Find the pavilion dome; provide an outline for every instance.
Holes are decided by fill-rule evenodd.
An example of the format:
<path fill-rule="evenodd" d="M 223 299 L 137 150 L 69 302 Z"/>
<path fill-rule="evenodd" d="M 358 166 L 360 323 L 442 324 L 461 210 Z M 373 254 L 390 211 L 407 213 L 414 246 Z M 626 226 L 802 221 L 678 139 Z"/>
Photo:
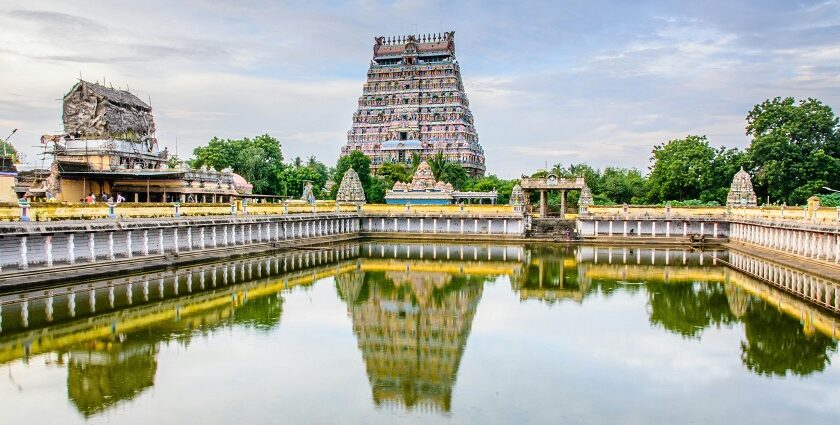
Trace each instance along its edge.
<path fill-rule="evenodd" d="M 235 190 L 241 194 L 251 194 L 253 190 L 253 185 L 247 181 L 244 177 L 235 173 L 230 173 L 232 174 L 234 186 Z"/>

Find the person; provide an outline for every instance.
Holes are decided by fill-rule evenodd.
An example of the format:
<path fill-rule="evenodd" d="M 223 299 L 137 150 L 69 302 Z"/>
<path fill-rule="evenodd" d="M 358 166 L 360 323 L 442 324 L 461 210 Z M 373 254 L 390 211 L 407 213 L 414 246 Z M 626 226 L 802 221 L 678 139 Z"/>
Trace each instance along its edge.
<path fill-rule="evenodd" d="M 123 197 L 121 193 L 118 193 L 116 199 L 116 203 L 118 204 L 122 202 L 125 202 L 125 197 Z"/>
<path fill-rule="evenodd" d="M 94 194 L 92 191 L 89 196 L 85 199 L 86 203 L 90 204 L 94 204 L 96 199 Z"/>
<path fill-rule="evenodd" d="M 108 200 L 108 196 L 107 194 L 103 192 L 101 195 L 100 200 L 103 202 L 107 202 Z"/>

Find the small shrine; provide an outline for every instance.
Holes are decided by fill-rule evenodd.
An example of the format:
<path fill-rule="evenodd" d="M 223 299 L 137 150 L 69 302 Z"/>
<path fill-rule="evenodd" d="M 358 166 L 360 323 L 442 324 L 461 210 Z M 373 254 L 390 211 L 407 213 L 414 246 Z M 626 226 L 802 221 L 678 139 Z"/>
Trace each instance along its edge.
<path fill-rule="evenodd" d="M 735 174 L 727 198 L 726 206 L 757 206 L 757 199 L 749 174 L 742 168 Z"/>
<path fill-rule="evenodd" d="M 336 195 L 336 201 L 340 203 L 365 203 L 366 201 L 365 194 L 358 173 L 353 168 L 349 168 L 343 176 Z"/>
<path fill-rule="evenodd" d="M 512 189 L 509 203 L 514 206 L 518 206 L 525 205 L 525 196 L 524 192 L 522 188 L 518 183 Z"/>
<path fill-rule="evenodd" d="M 440 181 L 436 181 L 429 165 L 426 161 L 422 161 L 418 166 L 410 183 L 396 182 L 392 189 L 386 192 L 386 203 L 391 204 L 450 204 L 453 200 L 453 196 L 454 190 L 451 184 Z"/>

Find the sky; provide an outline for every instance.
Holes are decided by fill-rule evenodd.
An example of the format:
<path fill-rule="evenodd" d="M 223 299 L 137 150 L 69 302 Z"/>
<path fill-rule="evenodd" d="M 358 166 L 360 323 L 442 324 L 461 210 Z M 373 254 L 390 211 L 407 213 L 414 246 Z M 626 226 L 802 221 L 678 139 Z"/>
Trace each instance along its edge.
<path fill-rule="evenodd" d="M 128 89 L 152 105 L 160 142 L 184 159 L 212 137 L 231 138 L 251 137 L 266 133 L 280 139 L 286 159 L 313 156 L 331 166 L 337 160 L 365 81 L 375 36 L 455 31 L 456 53 L 489 173 L 510 178 L 555 164 L 587 163 L 600 168 L 607 166 L 636 167 L 647 172 L 652 146 L 691 134 L 706 135 L 713 146 L 746 148 L 745 117 L 753 105 L 774 97 L 816 98 L 835 108 L 840 107 L 840 0 L 820 1 L 771 0 L 686 2 L 682 1 L 439 1 L 435 0 L 290 2 L 245 0 L 227 3 L 196 0 L 79 2 L 68 0 L 0 0 L 0 139 L 18 129 L 11 142 L 36 164 L 40 135 L 61 133 L 61 99 L 79 77 Z"/>

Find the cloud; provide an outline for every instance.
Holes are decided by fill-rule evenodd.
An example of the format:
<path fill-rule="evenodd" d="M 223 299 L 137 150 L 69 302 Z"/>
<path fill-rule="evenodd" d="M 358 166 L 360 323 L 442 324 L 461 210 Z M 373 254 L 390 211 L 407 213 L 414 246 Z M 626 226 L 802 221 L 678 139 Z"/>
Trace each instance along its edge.
<path fill-rule="evenodd" d="M 374 35 L 456 31 L 457 53 L 489 172 L 511 177 L 551 164 L 587 161 L 598 167 L 613 165 L 647 168 L 652 145 L 689 134 L 707 134 L 714 145 L 747 146 L 743 118 L 752 105 L 775 96 L 816 97 L 830 105 L 840 105 L 840 43 L 840 8 L 836 2 L 763 1 L 694 3 L 593 1 L 559 5 L 550 2 L 442 3 L 364 1 L 291 3 L 253 1 L 245 4 L 193 1 L 175 4 L 161 0 L 109 3 L 81 10 L 72 2 L 45 0 L 34 6 L 24 0 L 9 0 L 5 10 L 0 10 L 0 109 L 4 122 L 21 128 L 13 141 L 27 152 L 41 134 L 61 130 L 60 98 L 79 76 L 133 89 L 141 98 L 152 98 L 160 140 L 173 151 L 176 136 L 181 154 L 213 137 L 244 137 L 268 132 L 282 139 L 286 158 L 314 156 L 333 164 L 344 142 L 368 68 Z"/>

